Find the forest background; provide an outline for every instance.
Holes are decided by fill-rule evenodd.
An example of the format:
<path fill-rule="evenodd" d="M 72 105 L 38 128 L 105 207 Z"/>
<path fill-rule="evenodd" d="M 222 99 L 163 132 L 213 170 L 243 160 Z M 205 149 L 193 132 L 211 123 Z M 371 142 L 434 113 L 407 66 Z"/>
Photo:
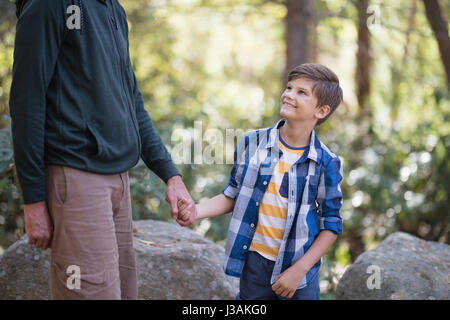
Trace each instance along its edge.
<path fill-rule="evenodd" d="M 322 298 L 333 298 L 337 281 L 345 269 L 363 252 L 373 248 L 388 235 L 396 231 L 403 231 L 425 239 L 449 244 L 450 136 L 450 44 L 449 30 L 450 4 L 447 0 L 353 0 L 120 0 L 128 15 L 130 34 L 130 54 L 147 110 L 183 175 L 183 179 L 195 202 L 216 195 L 226 186 L 231 168 L 229 160 L 239 135 L 251 129 L 270 126 L 279 119 L 279 97 L 285 86 L 287 70 L 305 61 L 326 64 L 338 74 L 344 93 L 344 101 L 333 116 L 316 130 L 321 140 L 344 160 L 343 205 L 344 231 L 326 255 L 321 277 Z M 0 0 L 0 254 L 24 233 L 23 203 L 14 165 L 8 104 L 12 70 L 16 18 L 13 0 Z M 133 219 L 151 219 L 172 221 L 165 197 L 165 186 L 141 161 L 130 173 L 133 211 Z M 222 246 L 225 241 L 230 214 L 218 218 L 203 220 L 191 228 Z M 226 139 L 229 132 L 238 136 Z"/>

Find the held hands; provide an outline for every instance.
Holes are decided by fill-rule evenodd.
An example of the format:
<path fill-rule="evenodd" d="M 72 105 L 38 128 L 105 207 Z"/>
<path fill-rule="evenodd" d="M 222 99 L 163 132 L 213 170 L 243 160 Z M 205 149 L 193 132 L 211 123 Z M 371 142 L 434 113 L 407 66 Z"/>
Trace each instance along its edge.
<path fill-rule="evenodd" d="M 189 223 L 188 225 L 195 223 L 197 218 L 198 214 L 195 204 L 188 201 L 184 199 L 180 199 L 178 202 L 178 220 L 176 221 L 180 220 L 186 223 Z"/>
<path fill-rule="evenodd" d="M 182 226 L 186 226 L 190 225 L 194 223 L 196 218 L 195 209 L 195 204 L 185 186 L 180 176 L 177 175 L 170 178 L 167 182 L 166 196 L 166 200 L 170 205 L 172 218 L 176 220 L 178 224 Z M 178 202 L 182 199 L 188 204 L 187 208 L 189 215 L 184 213 L 184 219 L 180 219 L 178 207 Z"/>

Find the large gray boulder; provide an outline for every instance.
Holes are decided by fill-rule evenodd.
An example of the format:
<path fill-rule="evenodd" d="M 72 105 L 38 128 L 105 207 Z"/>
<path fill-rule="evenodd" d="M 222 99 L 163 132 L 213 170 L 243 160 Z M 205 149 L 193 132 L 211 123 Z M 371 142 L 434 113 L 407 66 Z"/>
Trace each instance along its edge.
<path fill-rule="evenodd" d="M 139 299 L 146 299 L 234 299 L 238 291 L 239 283 L 237 278 L 226 276 L 222 269 L 224 257 L 224 249 L 187 228 L 183 228 L 172 223 L 150 220 L 132 222 L 135 229 L 134 238 L 134 244 L 138 269 Z M 0 258 L 0 299 L 49 299 L 49 292 L 48 277 L 50 262 L 50 250 L 42 251 L 27 244 L 27 237 L 25 236 L 9 247 Z"/>
<path fill-rule="evenodd" d="M 429 299 L 441 299 L 446 300 L 450 299 L 450 245 L 423 240 L 403 232 L 397 232 L 390 235 L 374 249 L 363 253 L 357 259 L 345 272 L 339 281 L 336 292 L 336 299 L 357 299 L 361 300 L 372 299 L 392 300 Z M 379 275 L 379 281 L 375 278 Z"/>

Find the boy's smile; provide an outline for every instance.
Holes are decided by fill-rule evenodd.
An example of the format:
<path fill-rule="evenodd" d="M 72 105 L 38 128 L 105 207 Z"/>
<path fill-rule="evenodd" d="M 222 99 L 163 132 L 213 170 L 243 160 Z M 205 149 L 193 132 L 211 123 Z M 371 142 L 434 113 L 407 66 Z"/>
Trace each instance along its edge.
<path fill-rule="evenodd" d="M 315 123 L 321 116 L 321 108 L 317 108 L 318 100 L 316 96 L 313 93 L 314 82 L 304 78 L 298 78 L 288 82 L 286 87 L 280 98 L 280 115 L 288 120 L 301 121 L 310 121 Z"/>

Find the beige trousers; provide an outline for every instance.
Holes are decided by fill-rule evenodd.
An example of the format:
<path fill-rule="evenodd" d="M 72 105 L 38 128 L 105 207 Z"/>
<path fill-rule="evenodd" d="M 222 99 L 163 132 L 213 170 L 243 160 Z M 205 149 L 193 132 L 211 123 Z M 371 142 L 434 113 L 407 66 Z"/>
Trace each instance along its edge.
<path fill-rule="evenodd" d="M 52 299 L 93 299 L 97 300 L 124 299 L 137 299 L 137 273 L 133 243 L 132 220 L 128 172 L 117 174 L 99 174 L 87 172 L 64 166 L 49 165 L 45 168 L 46 176 L 47 204 L 54 226 L 54 230 L 51 249 L 50 288 Z"/>

